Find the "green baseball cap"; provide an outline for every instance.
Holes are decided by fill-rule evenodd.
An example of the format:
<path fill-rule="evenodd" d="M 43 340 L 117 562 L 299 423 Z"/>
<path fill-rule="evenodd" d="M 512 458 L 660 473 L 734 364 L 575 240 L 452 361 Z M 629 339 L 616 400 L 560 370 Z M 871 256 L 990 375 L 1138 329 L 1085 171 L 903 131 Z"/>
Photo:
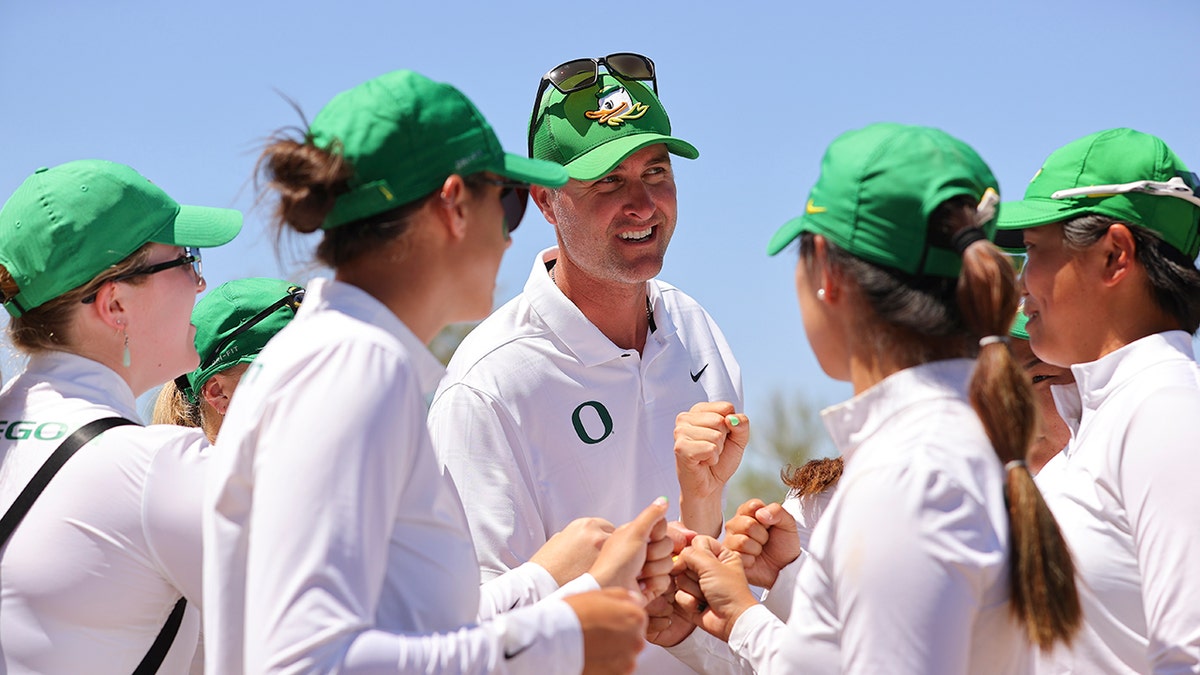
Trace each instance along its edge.
<path fill-rule="evenodd" d="M 262 350 L 270 339 L 292 320 L 304 294 L 304 288 L 286 281 L 268 278 L 247 278 L 228 282 L 206 294 L 196 305 L 192 314 L 192 323 L 196 326 L 195 345 L 200 358 L 200 366 L 187 375 L 176 384 L 192 403 L 198 402 L 198 389 L 214 375 L 239 363 L 250 363 Z"/>
<path fill-rule="evenodd" d="M 1200 182 L 1159 137 L 1126 128 L 1119 128 L 1099 132 L 1074 141 L 1053 152 L 1032 179 L 1021 201 L 1004 204 L 998 226 L 1002 230 L 1020 230 L 1062 221 L 1088 214 L 1098 214 L 1151 229 L 1160 234 L 1167 243 L 1194 261 L 1200 253 Z M 1006 246 L 1019 246 L 1019 239 L 1004 237 Z"/>
<path fill-rule="evenodd" d="M 469 99 L 451 85 L 435 82 L 413 71 L 401 70 L 382 75 L 335 96 L 318 114 L 309 127 L 309 137 L 316 146 L 342 154 L 355 168 L 348 192 L 338 196 L 322 227 L 329 229 L 394 209 L 433 192 L 452 174 L 466 175 L 487 170 L 512 180 L 553 187 L 564 185 L 568 178 L 561 166 L 504 152 L 491 126 Z"/>
<path fill-rule="evenodd" d="M 846 133 L 834 140 L 825 153 L 818 182 L 811 190 L 804 214 L 785 223 L 769 241 L 768 254 L 776 255 L 803 232 L 819 233 L 855 257 L 911 274 L 957 277 L 961 269 L 961 256 L 953 250 L 930 246 L 926 241 L 929 217 L 940 204 L 954 197 L 965 196 L 981 202 L 988 193 L 998 195 L 997 182 L 989 167 L 970 146 L 938 129 L 889 123 L 880 123 Z M 990 240 L 994 236 L 994 217 L 981 227 Z"/>
<path fill-rule="evenodd" d="M 81 160 L 38 170 L 21 184 L 0 210 L 0 262 L 12 276 L 17 287 L 0 290 L 0 299 L 11 316 L 16 317 L 87 283 L 149 242 L 188 247 L 211 247 L 227 243 L 242 229 L 242 214 L 237 210 L 181 205 L 129 166 L 102 160 Z"/>
<path fill-rule="evenodd" d="M 667 113 L 653 92 L 639 81 L 619 78 L 611 73 L 601 73 L 595 85 L 565 94 L 552 86 L 546 87 L 532 120 L 532 157 L 562 165 L 573 180 L 595 180 L 605 175 L 635 152 L 648 146 L 661 143 L 673 154 L 689 159 L 699 157 L 699 151 L 689 143 L 671 135 L 671 125 Z"/>

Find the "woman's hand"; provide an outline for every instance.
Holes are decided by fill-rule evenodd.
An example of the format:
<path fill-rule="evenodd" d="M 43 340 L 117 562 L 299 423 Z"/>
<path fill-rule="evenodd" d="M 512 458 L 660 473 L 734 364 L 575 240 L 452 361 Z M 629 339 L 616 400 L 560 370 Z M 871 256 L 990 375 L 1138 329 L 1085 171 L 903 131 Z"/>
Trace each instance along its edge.
<path fill-rule="evenodd" d="M 641 602 L 635 594 L 621 588 L 609 588 L 601 590 L 569 596 L 563 599 L 576 614 L 582 629 L 584 653 L 583 675 L 624 675 L 632 672 L 636 666 L 637 655 L 645 646 L 644 635 L 647 618 Z"/>
<path fill-rule="evenodd" d="M 778 503 L 767 505 L 758 499 L 752 499 L 742 504 L 732 518 L 725 524 L 726 536 L 724 542 L 725 547 L 741 555 L 741 561 L 746 577 L 750 584 L 766 588 L 772 588 L 781 569 L 795 560 L 801 553 L 796 523 L 793 517 Z"/>
<path fill-rule="evenodd" d="M 646 635 L 647 641 L 665 647 L 671 647 L 677 645 L 689 636 L 696 627 L 675 605 L 675 593 L 676 589 L 673 583 L 666 592 L 653 600 L 645 607 L 649 618 Z"/>
<path fill-rule="evenodd" d="M 749 436 L 749 419 L 744 415 L 735 413 L 733 404 L 726 402 L 701 402 L 677 416 L 674 436 L 677 473 L 681 488 L 680 503 L 682 523 L 701 534 L 719 536 L 722 520 L 721 505 L 723 489 L 740 464 Z"/>
<path fill-rule="evenodd" d="M 537 563 L 549 572 L 560 586 L 588 571 L 595 561 L 602 547 L 614 531 L 614 525 L 601 518 L 579 518 L 571 522 L 562 530 L 551 537 L 531 558 L 531 562 Z"/>
<path fill-rule="evenodd" d="M 665 517 L 667 506 L 667 498 L 660 497 L 631 521 L 615 529 L 603 546 L 595 562 L 589 571 L 602 587 L 620 586 L 641 594 L 646 603 L 665 592 L 669 586 L 674 542 L 668 534 L 668 526 Z"/>
<path fill-rule="evenodd" d="M 740 555 L 728 549 L 711 537 L 699 536 L 678 556 L 673 573 L 678 590 L 675 595 L 676 607 L 681 615 L 723 641 L 727 641 L 732 627 L 744 611 L 758 602 L 748 587 L 743 570 Z"/>

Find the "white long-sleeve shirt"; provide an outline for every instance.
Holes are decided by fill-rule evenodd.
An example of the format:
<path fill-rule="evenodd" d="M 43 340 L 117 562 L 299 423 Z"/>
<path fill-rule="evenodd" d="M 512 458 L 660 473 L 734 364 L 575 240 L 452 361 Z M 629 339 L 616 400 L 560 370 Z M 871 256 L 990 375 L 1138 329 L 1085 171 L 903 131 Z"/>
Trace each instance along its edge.
<path fill-rule="evenodd" d="M 819 493 L 801 496 L 790 494 L 781 505 L 795 519 L 801 554 L 795 561 L 781 569 L 774 584 L 764 594 L 761 604 L 780 620 L 786 622 L 790 615 L 794 597 L 796 577 L 810 544 L 812 533 L 836 491 L 836 483 Z M 700 629 L 696 629 L 684 641 L 667 649 L 672 655 L 698 672 L 713 675 L 752 673 L 753 669 L 749 662 L 732 652 L 728 644 Z"/>
<path fill-rule="evenodd" d="M 432 452 L 425 425 L 425 398 L 443 370 L 423 344 L 382 304 L 355 286 L 318 279 L 312 282 L 295 320 L 268 345 L 242 380 L 224 425 L 208 482 L 204 570 L 210 607 L 204 616 L 209 674 L 326 672 L 361 673 L 577 673 L 582 667 L 582 639 L 577 618 L 567 604 L 555 598 L 475 624 L 481 609 L 479 568 L 457 492 Z M 483 602 L 484 614 L 518 605 L 536 595 L 537 581 L 522 580 L 518 579 Z"/>
<path fill-rule="evenodd" d="M 458 349 L 430 408 L 429 423 L 435 448 L 460 490 L 485 580 L 525 563 L 554 534 L 578 517 L 599 516 L 619 525 L 630 520 L 659 495 L 672 497 L 668 519 L 679 518 L 673 436 L 676 416 L 700 401 L 729 401 L 742 410 L 741 371 L 716 323 L 690 296 L 655 279 L 645 284 L 655 323 L 642 352 L 617 347 L 552 283 L 545 264 L 557 256 L 557 249 L 548 249 L 536 257 L 523 292 L 475 328 Z M 691 672 L 658 648 L 650 645 L 639 660 L 639 673 Z"/>
<path fill-rule="evenodd" d="M 1053 388 L 1057 408 L 1073 434 L 1053 471 L 1039 473 L 1038 483 L 1074 555 L 1085 626 L 1070 649 L 1060 648 L 1038 660 L 1038 673 L 1200 673 L 1200 491 L 1195 484 L 1200 471 L 1200 369 L 1195 360 L 1190 336 L 1179 330 L 1142 338 L 1096 361 L 1072 366 L 1077 385 Z"/>
<path fill-rule="evenodd" d="M 204 462 L 210 447 L 200 430 L 169 426 L 124 426 L 108 430 L 81 448 L 56 474 L 9 540 L 0 563 L 0 670 L 9 673 L 128 675 L 145 655 L 182 593 L 190 607 L 159 673 L 187 674 L 196 645 L 201 597 L 201 510 Z M 0 511 L 6 511 L 48 457 L 72 432 L 95 419 L 116 416 L 139 421 L 133 392 L 117 373 L 97 362 L 63 351 L 32 356 L 25 370 L 5 386 L 0 398 Z"/>
<path fill-rule="evenodd" d="M 1010 613 L 1008 579 L 1008 524 L 1003 495 L 1003 470 L 964 392 L 973 362 L 949 359 L 897 372 L 853 399 L 821 413 L 846 463 L 837 491 L 814 531 L 808 555 L 799 566 L 791 614 L 786 625 L 761 605 L 745 611 L 731 630 L 730 647 L 759 673 L 884 673 L 934 675 L 943 673 L 1008 674 L 1028 672 L 1033 650 Z"/>

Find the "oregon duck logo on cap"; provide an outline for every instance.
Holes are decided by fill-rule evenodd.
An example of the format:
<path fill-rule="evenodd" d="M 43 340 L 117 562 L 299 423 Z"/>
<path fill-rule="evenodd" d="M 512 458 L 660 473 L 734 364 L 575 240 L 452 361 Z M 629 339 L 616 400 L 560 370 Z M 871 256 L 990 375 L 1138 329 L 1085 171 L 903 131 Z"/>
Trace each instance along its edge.
<path fill-rule="evenodd" d="M 603 88 L 597 92 L 598 104 L 597 110 L 584 112 L 587 118 L 596 120 L 600 124 L 616 127 L 622 126 L 626 121 L 640 118 L 649 110 L 649 106 L 635 101 L 625 87 L 618 84 Z"/>

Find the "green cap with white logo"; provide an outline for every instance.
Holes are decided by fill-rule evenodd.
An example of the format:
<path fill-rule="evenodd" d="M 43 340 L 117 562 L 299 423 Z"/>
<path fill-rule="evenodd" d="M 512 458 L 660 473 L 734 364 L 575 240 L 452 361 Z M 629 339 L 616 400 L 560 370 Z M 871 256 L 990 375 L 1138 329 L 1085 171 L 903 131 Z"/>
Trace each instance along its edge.
<path fill-rule="evenodd" d="M 1062 221 L 1090 214 L 1097 214 L 1144 227 L 1159 233 L 1166 242 L 1193 261 L 1200 253 L 1200 182 L 1159 137 L 1126 128 L 1118 128 L 1095 133 L 1067 144 L 1050 155 L 1031 181 L 1021 201 L 1004 204 L 998 226 L 1002 230 L 1020 230 Z M 1004 236 L 1006 247 L 1020 246 L 1019 239 Z"/>
<path fill-rule="evenodd" d="M 469 99 L 451 85 L 435 82 L 412 71 L 398 70 L 376 78 L 335 96 L 314 118 L 308 132 L 315 146 L 343 155 L 355 168 L 349 191 L 339 196 L 322 226 L 325 230 L 395 209 L 433 192 L 452 174 L 465 175 L 487 170 L 512 180 L 558 188 L 567 182 L 566 172 L 556 164 L 505 153 L 489 123 Z"/>
<path fill-rule="evenodd" d="M 803 232 L 819 233 L 847 252 L 867 261 L 912 274 L 957 277 L 961 269 L 961 256 L 951 249 L 932 246 L 927 240 L 929 218 L 937 207 L 951 198 L 966 196 L 973 200 L 998 199 L 997 182 L 989 167 L 969 145 L 936 128 L 880 123 L 846 133 L 834 140 L 826 151 L 817 183 L 811 190 L 804 214 L 787 222 L 773 236 L 768 246 L 768 254 L 776 255 Z M 994 217 L 981 226 L 990 240 L 996 230 Z"/>
<path fill-rule="evenodd" d="M 17 317 L 87 283 L 150 242 L 186 247 L 211 247 L 227 243 L 242 229 L 242 214 L 236 210 L 181 205 L 154 184 L 127 165 L 101 160 L 81 160 L 39 170 L 22 183 L 0 210 L 0 262 L 11 275 L 16 287 L 0 288 L 0 300 L 11 315 Z"/>
<path fill-rule="evenodd" d="M 669 152 L 688 159 L 694 159 L 700 156 L 696 148 L 684 140 L 671 136 L 671 123 L 665 110 L 653 92 L 639 81 L 620 78 L 610 73 L 602 73 L 593 86 L 564 94 L 552 86 L 546 87 L 532 121 L 532 157 L 553 162 L 566 168 L 571 178 L 579 180 L 595 180 L 608 173 L 635 152 L 654 144 L 665 144 Z"/>

